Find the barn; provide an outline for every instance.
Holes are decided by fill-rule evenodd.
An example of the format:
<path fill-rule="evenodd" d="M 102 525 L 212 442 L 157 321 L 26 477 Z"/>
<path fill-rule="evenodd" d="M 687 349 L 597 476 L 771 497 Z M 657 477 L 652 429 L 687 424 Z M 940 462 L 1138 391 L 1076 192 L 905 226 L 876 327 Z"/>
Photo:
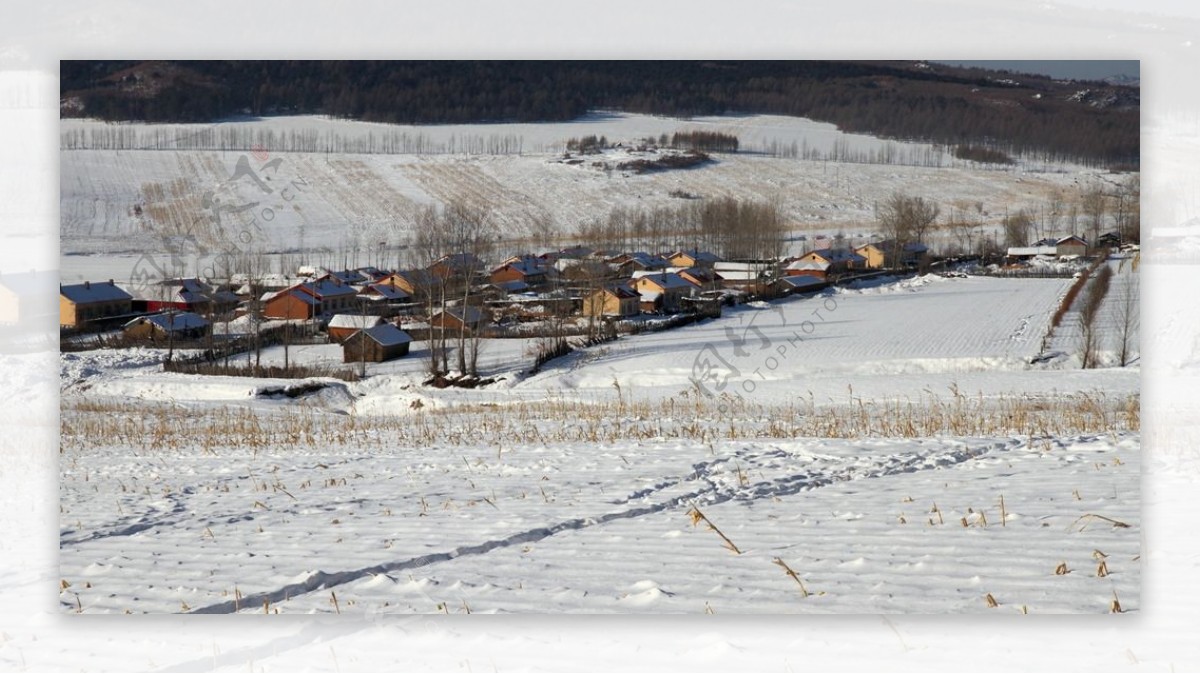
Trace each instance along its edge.
<path fill-rule="evenodd" d="M 129 338 L 159 342 L 171 339 L 181 340 L 205 338 L 211 331 L 211 324 L 200 315 L 190 312 L 168 312 L 134 318 L 123 326 L 123 333 Z"/>
<path fill-rule="evenodd" d="M 357 331 L 343 342 L 343 363 L 368 362 L 383 362 L 403 357 L 408 354 L 412 340 L 411 336 L 406 332 L 389 323 L 382 323 L 365 330 Z"/>
<path fill-rule="evenodd" d="M 342 343 L 360 329 L 376 327 L 384 322 L 381 317 L 372 315 L 338 314 L 328 321 L 327 332 L 330 342 L 335 343 Z"/>

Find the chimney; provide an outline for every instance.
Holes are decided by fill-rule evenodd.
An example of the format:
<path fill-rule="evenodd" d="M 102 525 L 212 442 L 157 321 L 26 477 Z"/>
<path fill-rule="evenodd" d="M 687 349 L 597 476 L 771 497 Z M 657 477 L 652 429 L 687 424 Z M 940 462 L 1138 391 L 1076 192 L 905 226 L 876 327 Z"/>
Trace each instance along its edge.
<path fill-rule="evenodd" d="M 84 284 L 84 286 L 86 290 L 90 290 L 90 281 L 85 281 Z"/>
<path fill-rule="evenodd" d="M 114 280 L 110 278 L 107 283 L 111 286 L 115 286 L 114 281 Z"/>

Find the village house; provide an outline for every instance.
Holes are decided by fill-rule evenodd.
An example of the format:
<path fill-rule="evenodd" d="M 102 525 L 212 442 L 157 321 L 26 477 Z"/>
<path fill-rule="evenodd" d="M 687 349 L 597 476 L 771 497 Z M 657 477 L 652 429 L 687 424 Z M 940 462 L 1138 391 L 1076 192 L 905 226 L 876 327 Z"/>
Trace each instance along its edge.
<path fill-rule="evenodd" d="M 418 269 L 416 270 L 407 270 L 394 272 L 379 280 L 379 284 L 389 285 L 398 288 L 414 298 L 425 296 L 430 289 L 439 285 L 440 280 L 427 270 Z"/>
<path fill-rule="evenodd" d="M 702 290 L 711 290 L 720 287 L 720 277 L 710 268 L 699 266 L 686 267 L 688 268 L 672 269 L 667 270 L 678 274 L 682 278 L 686 280 Z"/>
<path fill-rule="evenodd" d="M 406 332 L 389 323 L 382 323 L 364 330 L 356 331 L 342 342 L 344 363 L 367 362 L 383 362 L 407 356 L 413 338 Z"/>
<path fill-rule="evenodd" d="M 1055 253 L 1058 257 L 1075 256 L 1083 257 L 1088 255 L 1089 250 L 1089 246 L 1086 240 L 1081 237 L 1072 235 L 1062 238 L 1055 242 Z"/>
<path fill-rule="evenodd" d="M 565 267 L 560 274 L 560 278 L 565 279 L 568 283 L 595 286 L 616 277 L 613 270 L 601 260 L 583 260 Z"/>
<path fill-rule="evenodd" d="M 373 266 L 365 266 L 355 269 L 359 274 L 366 279 L 365 283 L 376 283 L 387 277 L 390 272 L 382 270 Z"/>
<path fill-rule="evenodd" d="M 183 340 L 202 339 L 211 333 L 212 327 L 208 320 L 197 314 L 190 312 L 167 311 L 163 313 L 138 317 L 126 323 L 122 328 L 124 335 L 132 339 L 146 340 L 153 343 L 164 343 L 170 340 Z"/>
<path fill-rule="evenodd" d="M 908 267 L 919 266 L 927 259 L 928 249 L 925 245 L 914 242 L 906 243 L 897 250 L 893 240 L 875 241 L 855 248 L 854 252 L 865 259 L 864 268 L 871 269 L 882 269 L 886 267 Z M 898 263 L 893 263 L 891 259 L 899 254 Z"/>
<path fill-rule="evenodd" d="M 266 318 L 279 319 L 310 319 L 323 314 L 335 314 L 355 307 L 357 291 L 351 286 L 343 284 L 330 278 L 300 283 L 280 291 L 264 295 L 262 299 L 264 303 L 263 314 Z"/>
<path fill-rule="evenodd" d="M 775 263 L 771 261 L 722 261 L 714 264 L 714 272 L 719 278 L 721 287 L 743 290 L 750 292 L 755 292 L 770 282 Z"/>
<path fill-rule="evenodd" d="M 809 275 L 792 275 L 781 277 L 775 280 L 771 285 L 772 290 L 777 294 L 782 295 L 789 295 L 819 290 L 827 286 L 827 284 L 824 279 Z"/>
<path fill-rule="evenodd" d="M 326 329 L 330 343 L 342 343 L 353 334 L 362 329 L 372 328 L 385 322 L 380 316 L 360 314 L 337 314 L 330 319 Z"/>
<path fill-rule="evenodd" d="M 479 294 L 486 300 L 493 301 L 500 301 L 512 295 L 517 295 L 533 291 L 528 284 L 520 280 L 511 280 L 513 281 L 494 282 L 483 286 L 478 289 Z"/>
<path fill-rule="evenodd" d="M 465 328 L 469 331 L 474 332 L 491 321 L 486 311 L 478 307 L 471 306 L 461 307 L 449 307 L 444 311 L 438 311 L 433 314 L 429 321 L 430 326 L 457 332 Z"/>
<path fill-rule="evenodd" d="M 693 284 L 685 280 L 677 274 L 671 273 L 659 273 L 642 275 L 630 280 L 630 287 L 641 295 L 644 303 L 649 302 L 656 310 L 677 311 L 682 308 L 682 298 L 692 295 L 696 288 Z"/>
<path fill-rule="evenodd" d="M 640 295 L 631 289 L 621 286 L 612 286 L 595 290 L 584 299 L 582 309 L 583 315 L 588 316 L 613 317 L 628 317 L 637 315 L 640 310 Z"/>
<path fill-rule="evenodd" d="M 867 261 L 862 255 L 845 249 L 838 249 L 824 248 L 811 251 L 795 260 L 799 262 L 814 261 L 827 262 L 826 275 L 842 273 L 854 269 L 863 269 Z"/>
<path fill-rule="evenodd" d="M 1083 238 L 1072 235 L 1054 241 L 1046 240 L 1040 241 L 1031 246 L 1019 247 L 1011 247 L 1007 249 L 1006 256 L 1013 260 L 1028 260 L 1036 257 L 1059 258 L 1074 256 L 1082 257 L 1088 254 L 1089 246 Z"/>
<path fill-rule="evenodd" d="M 827 281 L 827 275 L 830 265 L 827 261 L 819 259 L 815 260 L 795 260 L 786 265 L 783 269 L 783 277 L 808 277 L 815 278 L 822 282 Z"/>
<path fill-rule="evenodd" d="M 686 268 L 693 267 L 712 268 L 715 263 L 720 261 L 720 257 L 710 252 L 694 250 L 681 250 L 670 254 L 666 258 L 670 266 Z"/>
<path fill-rule="evenodd" d="M 374 280 L 358 270 L 350 270 L 346 270 L 336 271 L 326 270 L 321 274 L 317 276 L 314 280 L 319 281 L 329 279 L 333 279 L 342 284 L 349 285 L 360 285 L 368 283 Z"/>
<path fill-rule="evenodd" d="M 412 296 L 407 292 L 391 283 L 374 283 L 366 285 L 358 293 L 359 297 L 375 304 L 380 304 L 385 306 L 394 307 L 412 302 Z"/>
<path fill-rule="evenodd" d="M 490 272 L 490 281 L 495 284 L 513 281 L 520 281 L 533 288 L 543 287 L 548 281 L 546 269 L 527 260 L 515 262 L 508 262 Z"/>
<path fill-rule="evenodd" d="M 622 253 L 606 260 L 609 265 L 620 277 L 631 277 L 635 272 L 656 271 L 664 271 L 668 265 L 667 260 L 660 256 L 642 252 Z"/>
<path fill-rule="evenodd" d="M 52 310 L 48 298 L 56 284 L 59 276 L 56 271 L 50 270 L 0 274 L 0 324 L 18 324 L 35 325 L 44 321 L 48 327 Z"/>
<path fill-rule="evenodd" d="M 151 286 L 139 293 L 140 297 L 134 298 L 132 305 L 134 311 L 159 312 L 170 310 L 188 311 L 204 315 L 218 315 L 233 311 L 241 301 L 235 293 L 225 290 L 218 290 L 200 278 L 177 278 L 164 280 Z"/>
<path fill-rule="evenodd" d="M 118 286 L 111 279 L 106 282 L 93 283 L 89 281 L 80 284 L 60 285 L 60 327 L 82 327 L 90 323 L 132 314 L 132 296 Z"/>
<path fill-rule="evenodd" d="M 452 278 L 469 281 L 478 273 L 485 268 L 484 262 L 472 253 L 463 252 L 444 256 L 435 261 L 428 269 L 430 273 L 437 277 L 444 279 Z"/>

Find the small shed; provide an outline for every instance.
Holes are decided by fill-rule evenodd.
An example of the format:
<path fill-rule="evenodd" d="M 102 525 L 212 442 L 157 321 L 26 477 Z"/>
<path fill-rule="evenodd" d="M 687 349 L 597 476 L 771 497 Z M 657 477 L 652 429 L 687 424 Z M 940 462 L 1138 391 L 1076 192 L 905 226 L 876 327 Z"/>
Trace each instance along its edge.
<path fill-rule="evenodd" d="M 343 363 L 364 362 L 383 362 L 403 357 L 408 354 L 412 338 L 408 333 L 389 323 L 382 323 L 365 330 L 356 331 L 342 343 L 343 349 Z"/>
<path fill-rule="evenodd" d="M 470 306 L 464 307 L 450 307 L 444 311 L 438 311 L 432 315 L 429 322 L 431 326 L 441 328 L 445 330 L 460 330 L 465 326 L 467 330 L 473 331 L 482 326 L 488 319 L 486 312 L 479 308 Z"/>
<path fill-rule="evenodd" d="M 827 286 L 826 281 L 822 278 L 809 275 L 792 275 L 778 278 L 772 283 L 772 287 L 780 294 L 788 295 L 792 294 L 815 291 L 823 288 Z"/>
<path fill-rule="evenodd" d="M 1062 238 L 1055 242 L 1055 254 L 1060 257 L 1069 256 L 1085 256 L 1088 254 L 1089 246 L 1086 240 L 1078 236 L 1073 235 Z"/>
<path fill-rule="evenodd" d="M 374 327 L 384 322 L 381 317 L 371 315 L 337 314 L 328 322 L 327 331 L 330 342 L 337 343 L 342 343 L 353 334 L 361 329 Z"/>

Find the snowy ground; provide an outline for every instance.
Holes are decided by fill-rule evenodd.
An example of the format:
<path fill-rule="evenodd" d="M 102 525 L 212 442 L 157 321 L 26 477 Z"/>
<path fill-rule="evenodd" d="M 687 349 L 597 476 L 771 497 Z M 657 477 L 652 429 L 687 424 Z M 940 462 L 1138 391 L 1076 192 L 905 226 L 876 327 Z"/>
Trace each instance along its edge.
<path fill-rule="evenodd" d="M 484 351 L 483 370 L 501 382 L 472 392 L 421 388 L 420 344 L 408 360 L 369 366 L 370 378 L 293 400 L 261 393 L 285 382 L 159 373 L 153 350 L 132 351 L 122 363 L 105 351 L 62 355 L 63 421 L 60 606 L 66 612 L 551 612 L 1107 612 L 1115 595 L 1124 610 L 1138 610 L 1140 579 L 1140 435 L 1122 410 L 1139 388 L 1137 368 L 1089 370 L 1030 365 L 1068 279 L 928 278 L 881 281 L 809 297 L 738 307 L 717 320 L 666 332 L 634 336 L 570 355 L 529 377 L 525 340 L 491 340 Z M 1012 422 L 1010 405 L 1066 417 L 1082 399 L 1107 411 L 1109 421 L 1070 432 L 1047 432 L 1050 422 Z M 911 414 L 919 421 L 934 406 L 967 431 L 901 437 L 891 418 Z M 293 362 L 329 363 L 341 359 L 337 345 L 292 346 Z M 704 522 L 694 527 L 688 512 L 696 506 L 743 554 L 733 554 Z M 870 417 L 866 431 L 848 431 L 827 419 Z M 696 370 L 702 358 L 718 359 L 739 371 Z M 263 355 L 267 363 L 283 359 L 279 346 Z M 816 427 L 831 429 L 831 438 L 810 437 Z"/>

